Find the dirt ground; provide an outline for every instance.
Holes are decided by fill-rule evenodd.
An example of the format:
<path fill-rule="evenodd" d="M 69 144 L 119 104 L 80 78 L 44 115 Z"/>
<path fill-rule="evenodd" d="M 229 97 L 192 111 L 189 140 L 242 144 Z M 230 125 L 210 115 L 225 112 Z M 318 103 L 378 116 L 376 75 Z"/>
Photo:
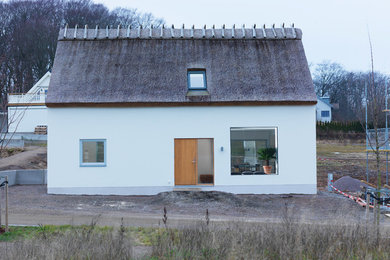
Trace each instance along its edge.
<path fill-rule="evenodd" d="M 328 173 L 333 173 L 335 180 L 345 176 L 349 176 L 361 180 L 366 180 L 366 166 L 367 168 L 366 160 L 365 143 L 356 143 L 331 141 L 317 141 L 317 182 L 319 190 L 324 190 L 327 185 L 327 177 Z M 373 183 L 377 182 L 375 166 L 376 168 L 376 161 L 373 153 L 369 153 L 368 167 L 369 171 L 369 182 Z M 381 154 L 381 161 L 382 183 L 386 183 L 386 159 L 385 154 Z M 388 167 L 390 173 L 390 161 Z"/>
<path fill-rule="evenodd" d="M 208 210 L 212 221 L 218 222 L 233 221 L 256 222 L 277 222 L 288 216 L 307 223 L 320 222 L 336 218 L 347 218 L 349 222 L 360 221 L 364 216 L 365 211 L 353 201 L 336 194 L 321 191 L 316 195 L 236 195 L 218 192 L 174 192 L 164 193 L 154 196 L 91 196 L 47 195 L 45 186 L 39 185 L 10 186 L 9 193 L 9 201 L 10 223 L 27 225 L 50 224 L 89 224 L 93 218 L 99 217 L 99 225 L 119 226 L 122 218 L 127 225 L 134 226 L 158 226 L 161 222 L 164 206 L 167 210 L 169 222 L 173 225 L 192 224 L 205 218 L 206 208 Z M 390 219 L 384 219 L 385 222 L 390 224 Z"/>
<path fill-rule="evenodd" d="M 28 169 L 46 169 L 47 165 L 47 147 L 39 146 L 29 146 L 24 149 L 24 151 L 16 154 L 10 157 L 0 158 L 0 171 L 5 170 Z"/>

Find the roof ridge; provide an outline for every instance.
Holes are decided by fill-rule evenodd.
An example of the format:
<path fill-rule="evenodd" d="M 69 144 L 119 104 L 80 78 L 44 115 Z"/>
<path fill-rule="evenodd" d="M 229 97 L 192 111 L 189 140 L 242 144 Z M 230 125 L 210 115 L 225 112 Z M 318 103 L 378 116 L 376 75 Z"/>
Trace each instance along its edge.
<path fill-rule="evenodd" d="M 144 28 L 142 26 L 135 28 L 128 26 L 125 28 L 121 28 L 119 24 L 117 28 L 111 28 L 107 25 L 106 28 L 100 28 L 97 26 L 93 29 L 89 29 L 87 25 L 80 29 L 77 25 L 73 28 L 68 28 L 67 24 L 62 30 L 61 28 L 58 40 L 93 40 L 116 39 L 261 39 L 276 40 L 295 39 L 300 40 L 302 36 L 302 33 L 300 29 L 295 28 L 293 23 L 289 29 L 283 25 L 279 28 L 275 28 L 275 24 L 270 28 L 266 28 L 265 24 L 260 28 L 256 28 L 256 24 L 249 28 L 247 28 L 243 24 L 241 28 L 236 28 L 234 24 L 232 28 L 225 28 L 224 24 L 221 29 L 216 29 L 214 24 L 211 28 L 206 28 L 206 24 L 203 28 L 196 29 L 194 25 L 190 28 L 185 28 L 184 23 L 181 28 L 168 27 L 163 26 L 155 28 L 151 26 Z"/>

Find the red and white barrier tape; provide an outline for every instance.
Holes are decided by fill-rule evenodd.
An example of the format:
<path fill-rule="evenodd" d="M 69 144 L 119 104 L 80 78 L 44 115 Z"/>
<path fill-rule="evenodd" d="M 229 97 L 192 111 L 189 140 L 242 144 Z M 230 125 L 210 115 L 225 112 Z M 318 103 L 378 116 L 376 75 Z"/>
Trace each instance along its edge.
<path fill-rule="evenodd" d="M 353 200 L 359 204 L 360 206 L 365 207 L 366 207 L 367 203 L 367 202 L 359 197 L 353 196 L 342 191 L 333 186 L 333 184 L 329 184 L 331 185 L 329 186 L 337 192 Z M 370 208 L 374 208 L 374 206 L 370 204 L 369 205 Z M 390 207 L 386 205 L 386 207 Z"/>

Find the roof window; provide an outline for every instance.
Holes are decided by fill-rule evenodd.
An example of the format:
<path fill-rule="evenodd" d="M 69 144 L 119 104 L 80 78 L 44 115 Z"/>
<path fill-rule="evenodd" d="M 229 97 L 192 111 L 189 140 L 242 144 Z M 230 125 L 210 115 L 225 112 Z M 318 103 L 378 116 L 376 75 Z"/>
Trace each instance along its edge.
<path fill-rule="evenodd" d="M 187 74 L 188 82 L 188 89 L 191 90 L 205 90 L 207 89 L 206 78 L 206 71 L 204 70 L 198 69 L 196 70 L 188 70 Z"/>

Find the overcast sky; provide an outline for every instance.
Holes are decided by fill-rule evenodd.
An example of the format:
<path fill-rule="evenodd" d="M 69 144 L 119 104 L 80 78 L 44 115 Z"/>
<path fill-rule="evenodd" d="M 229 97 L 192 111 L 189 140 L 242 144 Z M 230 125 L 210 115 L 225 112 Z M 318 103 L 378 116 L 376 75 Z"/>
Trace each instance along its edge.
<path fill-rule="evenodd" d="M 251 1 L 245 0 L 238 1 L 224 0 L 202 0 L 192 1 L 170 0 L 95 0 L 94 2 L 103 3 L 110 9 L 120 6 L 130 8 L 136 8 L 144 12 L 150 12 L 159 17 L 164 18 L 168 25 L 173 24 L 178 27 L 184 23 L 188 29 L 193 23 L 197 28 L 205 24 L 210 28 L 214 23 L 218 28 L 223 24 L 230 28 L 233 24 L 250 26 L 255 23 L 259 25 L 265 24 L 268 28 L 274 23 L 279 27 L 283 22 L 289 25 L 294 22 L 296 27 L 303 29 L 303 41 L 308 61 L 313 64 L 328 60 L 340 63 L 348 70 L 365 71 L 370 70 L 370 52 L 368 36 L 370 34 L 373 48 L 375 69 L 390 75 L 390 0 L 384 0 L 266 0 Z"/>

